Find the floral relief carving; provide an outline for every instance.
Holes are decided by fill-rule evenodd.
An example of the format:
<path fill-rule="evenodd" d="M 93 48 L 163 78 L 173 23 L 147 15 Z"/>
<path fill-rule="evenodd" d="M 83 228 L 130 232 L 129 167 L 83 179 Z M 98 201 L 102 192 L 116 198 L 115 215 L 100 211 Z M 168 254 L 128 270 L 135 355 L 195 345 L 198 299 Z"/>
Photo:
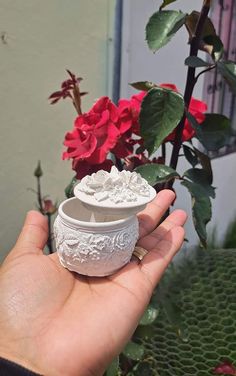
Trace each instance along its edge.
<path fill-rule="evenodd" d="M 63 265 L 71 270 L 77 271 L 83 274 L 89 274 L 94 271 L 95 275 L 97 270 L 106 273 L 106 270 L 111 269 L 118 269 L 129 262 L 133 250 L 138 238 L 138 223 L 136 217 L 133 222 L 120 229 L 114 229 L 109 232 L 99 233 L 90 233 L 82 231 L 79 229 L 68 227 L 58 216 L 55 221 L 54 226 L 54 231 L 56 246 L 60 260 Z"/>

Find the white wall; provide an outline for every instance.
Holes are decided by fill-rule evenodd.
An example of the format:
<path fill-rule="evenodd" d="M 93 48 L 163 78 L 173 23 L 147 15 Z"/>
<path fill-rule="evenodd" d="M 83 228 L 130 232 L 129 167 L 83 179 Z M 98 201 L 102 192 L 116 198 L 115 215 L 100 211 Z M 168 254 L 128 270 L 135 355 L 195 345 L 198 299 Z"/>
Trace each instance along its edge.
<path fill-rule="evenodd" d="M 124 0 L 123 34 L 122 64 L 121 89 L 121 97 L 128 97 L 136 91 L 127 84 L 131 82 L 147 80 L 157 83 L 169 82 L 175 83 L 181 92 L 183 92 L 186 79 L 186 68 L 183 63 L 189 52 L 189 46 L 187 45 L 188 35 L 184 27 L 175 35 L 170 43 L 153 55 L 146 45 L 144 29 L 149 18 L 159 7 L 162 1 L 152 0 Z M 229 222 L 236 213 L 236 205 L 233 192 L 236 192 L 236 179 L 235 172 L 236 155 L 234 154 L 213 161 L 214 179 L 214 184 L 217 188 L 216 193 L 216 198 L 213 202 L 213 218 L 208 228 L 217 224 L 219 238 L 221 238 Z M 184 208 L 189 214 L 190 218 L 186 226 L 187 236 L 190 244 L 197 244 L 197 238 L 193 226 L 191 216 L 191 206 L 190 197 L 185 188 L 181 186 L 177 183 L 175 186 L 177 193 L 176 207 Z M 169 5 L 167 9 L 180 9 L 185 12 L 190 12 L 193 10 L 200 10 L 202 2 L 201 0 L 180 0 L 175 3 Z M 201 99 L 203 88 L 203 75 L 195 87 L 194 96 Z M 180 161 L 178 168 L 178 172 L 182 172 L 191 167 L 187 163 Z"/>
<path fill-rule="evenodd" d="M 112 55 L 111 51 L 112 39 L 114 0 L 72 0 L 68 1 L 60 0 L 0 0 L 0 34 L 5 36 L 0 42 L 0 136 L 1 140 L 0 155 L 0 214 L 0 260 L 13 244 L 23 221 L 26 211 L 34 207 L 35 197 L 31 192 L 27 191 L 27 187 L 35 188 L 35 180 L 33 174 L 37 161 L 41 159 L 44 172 L 43 183 L 43 192 L 60 201 L 64 198 L 64 188 L 73 176 L 70 162 L 61 161 L 62 145 L 65 132 L 72 129 L 75 112 L 70 103 L 60 103 L 54 106 L 50 106 L 47 100 L 49 94 L 58 89 L 62 81 L 67 78 L 66 68 L 85 78 L 81 88 L 90 92 L 84 101 L 84 110 L 88 109 L 97 97 L 111 93 L 111 79 Z"/>

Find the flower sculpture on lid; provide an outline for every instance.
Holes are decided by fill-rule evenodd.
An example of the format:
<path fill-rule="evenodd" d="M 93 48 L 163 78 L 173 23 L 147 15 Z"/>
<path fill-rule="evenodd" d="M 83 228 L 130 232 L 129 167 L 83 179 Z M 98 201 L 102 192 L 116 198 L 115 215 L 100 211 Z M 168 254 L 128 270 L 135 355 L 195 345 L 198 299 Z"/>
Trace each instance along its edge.
<path fill-rule="evenodd" d="M 137 201 L 139 196 L 150 197 L 150 187 L 145 179 L 143 179 L 139 173 L 133 172 L 122 170 L 124 171 L 119 172 L 117 168 L 113 166 L 110 173 L 105 171 L 101 170 L 89 176 L 84 177 L 78 185 L 78 190 L 84 192 L 89 195 L 93 195 L 94 198 L 98 201 L 111 200 L 114 204 L 124 202 L 133 202 Z"/>

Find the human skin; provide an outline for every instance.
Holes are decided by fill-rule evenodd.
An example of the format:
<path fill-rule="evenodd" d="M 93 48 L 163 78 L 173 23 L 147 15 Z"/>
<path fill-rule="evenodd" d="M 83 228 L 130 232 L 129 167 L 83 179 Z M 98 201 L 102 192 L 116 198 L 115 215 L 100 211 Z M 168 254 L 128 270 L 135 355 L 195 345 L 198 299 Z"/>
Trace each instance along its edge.
<path fill-rule="evenodd" d="M 181 246 L 184 238 L 183 226 L 186 220 L 186 213 L 181 210 L 175 210 L 157 227 L 161 218 L 176 197 L 169 189 L 160 192 L 152 202 L 138 216 L 140 227 L 140 238 L 138 244 L 149 251 L 140 264 L 135 258 L 114 275 L 101 278 L 92 278 L 79 275 L 71 272 L 61 266 L 56 253 L 51 255 L 44 255 L 42 250 L 46 243 L 48 234 L 46 218 L 36 211 L 30 211 L 27 215 L 23 228 L 16 244 L 3 263 L 0 270 L 0 356 L 6 358 L 42 375 L 57 376 L 101 376 L 115 356 L 119 354 L 134 332 L 156 286 L 168 265 Z"/>

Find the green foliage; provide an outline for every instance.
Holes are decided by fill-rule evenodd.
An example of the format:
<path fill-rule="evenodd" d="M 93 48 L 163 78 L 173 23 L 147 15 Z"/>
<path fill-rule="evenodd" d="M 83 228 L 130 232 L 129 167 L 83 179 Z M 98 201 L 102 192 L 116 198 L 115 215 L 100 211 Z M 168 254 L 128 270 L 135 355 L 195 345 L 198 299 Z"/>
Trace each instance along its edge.
<path fill-rule="evenodd" d="M 124 350 L 123 349 L 123 354 L 130 359 L 138 361 L 141 360 L 144 355 L 145 350 L 143 346 L 131 341 L 126 345 L 126 346 Z"/>
<path fill-rule="evenodd" d="M 159 11 L 153 14 L 149 20 L 146 26 L 146 39 L 149 47 L 154 53 L 169 42 L 174 34 L 182 27 L 185 21 L 186 14 L 176 11 L 164 10 L 166 11 Z"/>
<path fill-rule="evenodd" d="M 156 319 L 158 316 L 159 310 L 156 308 L 149 305 L 146 310 L 140 321 L 139 325 L 149 325 L 153 323 Z"/>
<path fill-rule="evenodd" d="M 198 158 L 194 150 L 188 146 L 187 145 L 183 145 L 183 147 L 184 155 L 187 160 L 192 166 L 193 167 L 194 167 L 199 163 Z"/>
<path fill-rule="evenodd" d="M 138 337 L 146 339 L 146 340 L 148 339 L 152 340 L 151 339 L 153 335 L 152 326 L 150 325 L 139 325 L 136 330 L 135 333 Z"/>
<path fill-rule="evenodd" d="M 75 185 L 79 182 L 78 181 L 75 176 L 74 176 L 67 187 L 65 189 L 65 194 L 67 198 L 75 197 L 74 196 L 74 189 Z"/>
<path fill-rule="evenodd" d="M 142 103 L 140 115 L 140 131 L 142 138 L 143 136 L 145 146 L 149 153 L 151 154 L 155 152 L 164 140 L 176 127 L 183 115 L 184 109 L 184 102 L 183 98 L 180 94 L 165 88 L 158 87 L 150 90 L 144 98 Z"/>
<path fill-rule="evenodd" d="M 208 47 L 209 44 L 210 48 L 205 47 L 205 50 L 209 52 L 210 53 L 213 60 L 217 62 L 217 61 L 221 59 L 222 56 L 224 51 L 224 47 L 222 42 L 220 38 L 216 35 L 208 35 L 204 37 L 204 41 Z"/>
<path fill-rule="evenodd" d="M 156 371 L 158 370 L 153 369 L 148 361 L 143 361 L 143 362 L 136 364 L 132 370 L 132 371 L 127 374 L 127 376 L 151 376 L 149 375 L 156 376 L 160 376 L 160 374 Z"/>
<path fill-rule="evenodd" d="M 34 176 L 37 178 L 39 178 L 43 175 L 43 171 L 42 170 L 40 161 L 39 160 L 36 168 L 34 172 Z"/>
<path fill-rule="evenodd" d="M 189 37 L 190 41 L 191 41 L 196 32 L 196 28 L 199 18 L 200 14 L 198 11 L 194 11 L 190 13 L 192 14 L 187 15 L 185 22 L 185 25 L 189 33 Z M 203 49 L 204 49 L 204 44 L 203 40 L 206 36 L 215 35 L 216 35 L 216 32 L 213 24 L 210 18 L 208 16 L 205 21 L 201 35 L 201 44 L 199 47 Z"/>
<path fill-rule="evenodd" d="M 131 86 L 136 89 L 142 91 L 148 91 L 154 87 L 157 86 L 151 82 L 145 81 L 140 81 L 138 82 L 130 83 Z"/>
<path fill-rule="evenodd" d="M 161 5 L 159 9 L 160 10 L 161 10 L 168 5 L 176 1 L 177 0 L 164 0 Z"/>
<path fill-rule="evenodd" d="M 236 63 L 232 61 L 223 61 L 225 62 L 220 61 L 217 65 L 219 71 L 225 79 L 233 93 L 236 95 Z"/>
<path fill-rule="evenodd" d="M 210 65 L 210 64 L 206 62 L 202 59 L 196 56 L 190 56 L 185 59 L 185 65 L 187 65 L 187 66 L 196 68 L 201 67 L 209 67 Z"/>
<path fill-rule="evenodd" d="M 200 164 L 201 164 L 203 169 L 207 172 L 209 183 L 212 184 L 213 180 L 213 174 L 212 170 L 211 161 L 208 155 L 207 155 L 200 151 L 196 148 L 194 146 L 194 152 L 195 152 Z"/>
<path fill-rule="evenodd" d="M 218 151 L 221 147 L 226 146 L 229 142 L 230 137 L 232 132 L 231 129 L 231 124 L 229 119 L 225 116 L 221 114 L 215 114 L 210 113 L 205 115 L 205 119 L 200 125 L 196 120 L 190 113 L 186 113 L 188 118 L 196 132 L 196 136 L 205 148 L 209 151 Z"/>
<path fill-rule="evenodd" d="M 218 229 L 216 225 L 208 232 L 207 249 L 213 250 L 220 249 L 236 249 L 236 215 L 229 224 L 225 231 L 224 235 L 219 238 L 218 233 Z"/>
<path fill-rule="evenodd" d="M 120 373 L 119 362 L 119 357 L 116 357 L 112 362 L 106 371 L 106 376 L 118 376 L 122 373 Z"/>
<path fill-rule="evenodd" d="M 200 187 L 200 193 L 203 195 L 205 195 L 215 198 L 215 190 L 211 185 L 211 176 L 209 176 L 206 170 L 197 168 L 192 168 L 184 172 L 183 176 L 189 179 L 190 180 L 194 183 L 198 184 Z"/>
<path fill-rule="evenodd" d="M 211 206 L 211 202 L 209 197 L 206 193 L 201 184 L 185 180 L 180 183 L 187 188 L 191 195 L 192 199 L 192 214 L 193 218 L 194 226 L 201 242 L 204 247 L 208 246 L 207 245 L 207 238 L 206 225 L 210 220 L 212 215 Z"/>
<path fill-rule="evenodd" d="M 226 231 L 222 245 L 222 248 L 228 249 L 232 249 L 235 248 L 236 250 L 236 216 L 232 221 L 228 227 Z"/>
<path fill-rule="evenodd" d="M 165 165 L 154 163 L 150 164 L 148 164 L 140 166 L 135 169 L 136 172 L 140 173 L 142 177 L 146 179 L 150 185 L 155 186 L 156 184 L 166 182 L 173 179 L 178 178 L 181 176 L 174 170 L 172 168 Z"/>
<path fill-rule="evenodd" d="M 173 330 L 178 334 L 183 331 L 181 319 L 181 310 L 177 303 L 172 299 L 170 298 L 169 294 L 166 294 L 165 299 L 164 298 L 162 304 L 162 309 L 164 310 L 166 315 L 166 319 L 168 320 L 171 325 Z"/>

